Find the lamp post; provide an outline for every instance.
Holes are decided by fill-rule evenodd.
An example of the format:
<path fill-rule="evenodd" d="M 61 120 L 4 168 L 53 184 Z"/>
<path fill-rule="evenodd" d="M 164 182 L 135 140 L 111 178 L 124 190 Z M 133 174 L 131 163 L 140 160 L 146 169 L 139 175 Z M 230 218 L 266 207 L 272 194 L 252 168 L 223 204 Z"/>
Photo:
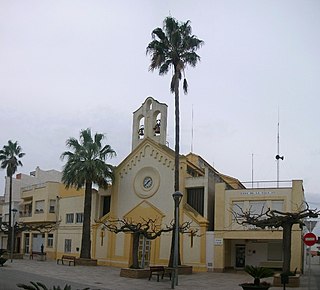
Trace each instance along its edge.
<path fill-rule="evenodd" d="M 14 232 L 15 216 L 17 211 L 18 210 L 14 208 L 10 210 L 13 212 L 13 217 L 12 224 L 14 225 L 10 225 L 11 229 L 11 258 L 10 256 L 11 260 L 11 264 L 13 260 L 13 256 L 14 242 Z"/>
<path fill-rule="evenodd" d="M 174 285 L 178 285 L 178 267 L 179 243 L 179 206 L 183 195 L 181 192 L 177 191 L 176 192 L 172 194 L 174 201 L 174 235 L 175 233 L 174 240 L 174 247 L 173 266 L 174 268 L 173 275 L 171 283 L 171 288 L 174 289 Z"/>

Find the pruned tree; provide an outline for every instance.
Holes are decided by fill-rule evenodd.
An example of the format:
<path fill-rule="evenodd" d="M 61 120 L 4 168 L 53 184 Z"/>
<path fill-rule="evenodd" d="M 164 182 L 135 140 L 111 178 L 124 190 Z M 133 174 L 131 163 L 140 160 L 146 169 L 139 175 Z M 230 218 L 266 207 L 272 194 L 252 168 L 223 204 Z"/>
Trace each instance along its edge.
<path fill-rule="evenodd" d="M 21 222 L 16 222 L 14 226 L 14 230 L 15 234 L 20 233 L 26 231 L 30 232 L 49 233 L 57 229 L 60 222 L 44 223 L 36 223 L 32 224 Z M 3 223 L 0 223 L 0 232 L 7 233 L 9 232 L 9 223 L 5 222 L 1 222 Z"/>
<path fill-rule="evenodd" d="M 117 234 L 121 232 L 124 233 L 129 233 L 133 235 L 132 256 L 132 264 L 129 268 L 137 269 L 139 268 L 138 253 L 139 243 L 139 239 L 142 234 L 146 239 L 153 240 L 160 236 L 163 233 L 173 231 L 174 227 L 173 221 L 168 225 L 164 227 L 157 223 L 157 219 L 153 219 L 149 218 L 147 219 L 141 218 L 141 222 L 137 222 L 127 218 L 122 219 L 109 219 L 105 221 L 101 222 L 97 221 L 97 223 L 101 223 L 105 229 Z M 180 225 L 180 232 L 186 232 L 190 227 L 191 222 L 186 222 Z"/>
<path fill-rule="evenodd" d="M 43 234 L 44 233 L 49 233 L 56 230 L 58 227 L 60 223 L 60 221 L 56 222 L 42 223 L 36 223 L 32 224 L 21 222 L 16 222 L 10 229 L 9 223 L 7 222 L 1 222 L 0 225 L 0 232 L 2 232 L 8 235 L 11 229 L 14 230 L 14 235 L 15 235 L 22 232 L 38 232 Z M 13 250 L 15 247 L 15 239 L 13 239 Z"/>
<path fill-rule="evenodd" d="M 262 208 L 261 212 L 257 213 L 251 212 L 251 208 L 247 211 L 238 206 L 239 211 L 232 210 L 232 213 L 237 223 L 246 226 L 251 225 L 263 229 L 275 229 L 282 228 L 283 236 L 282 234 L 283 246 L 283 272 L 288 273 L 290 272 L 291 253 L 292 229 L 293 225 L 298 224 L 301 229 L 305 226 L 304 221 L 307 218 L 317 218 L 320 212 L 319 210 L 315 209 L 310 209 L 308 203 L 303 203 L 296 212 L 283 212 L 278 210 L 274 210 Z"/>

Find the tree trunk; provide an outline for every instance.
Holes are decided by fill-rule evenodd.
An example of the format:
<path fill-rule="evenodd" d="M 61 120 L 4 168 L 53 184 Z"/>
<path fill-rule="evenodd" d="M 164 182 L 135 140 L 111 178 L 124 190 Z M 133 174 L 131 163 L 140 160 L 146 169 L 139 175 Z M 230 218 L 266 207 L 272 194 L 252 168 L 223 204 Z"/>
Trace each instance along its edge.
<path fill-rule="evenodd" d="M 7 251 L 11 251 L 12 245 L 11 246 L 12 228 L 12 176 L 13 175 L 9 176 L 9 220 L 7 242 Z"/>
<path fill-rule="evenodd" d="M 82 238 L 81 247 L 80 258 L 91 259 L 91 218 L 92 196 L 92 182 L 86 182 L 85 187 L 85 191 L 84 210 L 83 225 Z"/>
<path fill-rule="evenodd" d="M 180 141 L 179 143 L 180 137 L 180 132 L 179 99 L 179 82 L 178 73 L 175 68 L 175 83 L 174 87 L 175 99 L 175 160 L 174 181 L 174 192 L 179 191 L 179 153 Z M 174 250 L 175 232 L 173 229 L 172 233 L 171 248 L 170 253 L 170 257 L 168 266 L 171 267 L 173 266 Z M 180 239 L 178 239 L 178 265 L 181 265 L 180 250 Z"/>
<path fill-rule="evenodd" d="M 283 228 L 283 272 L 290 272 L 291 254 L 291 240 L 292 228 L 292 224 L 290 223 L 286 223 L 282 226 Z"/>
<path fill-rule="evenodd" d="M 180 130 L 179 101 L 179 80 L 177 74 L 177 72 L 175 72 L 176 77 L 175 82 L 175 86 L 174 90 L 175 96 L 175 162 L 174 181 L 174 191 L 179 191 L 179 157 L 180 137 Z"/>
<path fill-rule="evenodd" d="M 132 254 L 132 263 L 131 268 L 135 269 L 139 269 L 138 253 L 139 245 L 139 241 L 140 233 L 133 233 L 133 237 Z"/>

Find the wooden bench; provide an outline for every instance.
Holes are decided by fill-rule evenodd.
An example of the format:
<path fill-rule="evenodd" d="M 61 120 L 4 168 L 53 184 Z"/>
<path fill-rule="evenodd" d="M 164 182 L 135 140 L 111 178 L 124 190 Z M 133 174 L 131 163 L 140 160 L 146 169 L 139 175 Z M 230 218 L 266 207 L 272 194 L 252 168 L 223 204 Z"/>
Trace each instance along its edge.
<path fill-rule="evenodd" d="M 165 267 L 163 266 L 150 266 L 150 270 L 149 279 L 150 280 L 153 275 L 156 275 L 157 277 L 157 282 L 159 282 L 159 278 L 161 274 L 161 279 L 163 279 L 165 272 Z"/>
<path fill-rule="evenodd" d="M 32 251 L 29 257 L 29 259 L 32 259 L 33 261 L 34 256 L 39 256 L 41 260 L 46 260 L 46 253 L 44 252 Z"/>
<path fill-rule="evenodd" d="M 75 267 L 76 256 L 75 258 L 75 256 L 65 255 L 61 255 L 63 256 L 59 259 L 57 259 L 57 263 L 58 265 L 60 260 L 63 265 L 64 265 L 64 261 L 68 262 L 69 266 L 70 266 L 72 262 Z"/>

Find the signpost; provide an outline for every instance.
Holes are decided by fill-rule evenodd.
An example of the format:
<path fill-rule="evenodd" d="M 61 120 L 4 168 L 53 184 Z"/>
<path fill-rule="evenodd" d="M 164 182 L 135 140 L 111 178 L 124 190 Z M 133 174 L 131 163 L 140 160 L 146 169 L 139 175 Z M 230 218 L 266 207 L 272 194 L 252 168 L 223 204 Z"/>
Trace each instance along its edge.
<path fill-rule="evenodd" d="M 316 235 L 310 232 L 306 234 L 305 234 L 303 238 L 304 243 L 308 246 L 312 246 L 317 242 L 317 238 Z"/>
<path fill-rule="evenodd" d="M 310 232 L 304 235 L 303 240 L 306 246 L 307 245 L 309 247 L 308 252 L 309 255 L 308 260 L 309 267 L 308 268 L 309 275 L 308 276 L 308 289 L 310 289 L 310 284 L 311 266 L 311 246 L 313 246 L 317 241 L 317 236 L 314 234 Z"/>

